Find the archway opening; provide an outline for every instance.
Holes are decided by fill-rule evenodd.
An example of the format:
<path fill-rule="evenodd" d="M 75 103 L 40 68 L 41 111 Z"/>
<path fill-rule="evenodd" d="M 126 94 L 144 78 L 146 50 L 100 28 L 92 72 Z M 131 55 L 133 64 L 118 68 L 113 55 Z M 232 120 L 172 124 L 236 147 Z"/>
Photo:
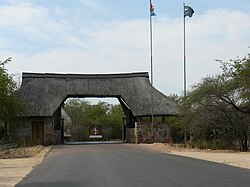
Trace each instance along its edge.
<path fill-rule="evenodd" d="M 120 99 L 114 97 L 110 98 L 80 97 L 69 97 L 61 104 L 61 139 L 62 143 L 67 143 L 92 142 L 120 142 L 125 141 L 126 137 L 125 131 L 126 125 L 126 117 L 125 113 L 127 109 L 122 106 Z"/>

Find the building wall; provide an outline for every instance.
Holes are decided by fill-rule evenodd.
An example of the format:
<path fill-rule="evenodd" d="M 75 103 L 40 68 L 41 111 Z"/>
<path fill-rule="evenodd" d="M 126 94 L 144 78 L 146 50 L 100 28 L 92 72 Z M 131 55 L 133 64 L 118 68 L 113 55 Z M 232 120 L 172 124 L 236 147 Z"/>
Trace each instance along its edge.
<path fill-rule="evenodd" d="M 29 118 L 21 119 L 17 122 L 10 124 L 9 123 L 8 141 L 13 143 L 18 142 L 24 144 L 25 146 L 30 145 L 35 145 L 39 144 L 48 145 L 57 144 L 61 144 L 61 130 L 54 130 L 54 119 L 51 117 L 31 117 L 33 118 Z M 42 142 L 40 140 L 36 140 L 37 137 L 34 137 L 34 132 L 32 132 L 32 128 L 33 130 L 36 128 L 32 127 L 34 125 L 41 125 L 42 127 L 38 129 L 42 129 L 43 132 L 39 132 L 39 133 L 42 137 L 43 135 Z"/>
<path fill-rule="evenodd" d="M 52 118 L 45 118 L 44 121 L 44 145 L 59 144 L 61 143 L 61 131 L 59 130 L 54 130 L 54 119 Z"/>
<path fill-rule="evenodd" d="M 7 125 L 7 129 L 6 136 L 5 140 L 10 143 L 20 143 L 26 146 L 32 144 L 32 129 L 30 121 L 24 118 L 20 118 L 20 120 L 14 121 L 12 123 L 8 123 Z"/>
<path fill-rule="evenodd" d="M 170 143 L 171 141 L 171 135 L 169 126 L 165 123 L 154 123 L 153 127 L 152 124 L 149 122 L 137 122 L 135 123 L 135 127 L 134 129 L 130 128 L 131 129 L 126 129 L 127 137 L 127 142 L 134 143 L 138 143 L 136 144 L 143 143 L 155 143 L 153 142 L 160 143 Z"/>
<path fill-rule="evenodd" d="M 11 137 L 16 137 L 25 143 L 31 142 L 29 143 L 32 144 L 36 143 L 36 141 L 32 140 L 32 135 L 34 135 L 32 131 L 32 124 L 39 122 L 39 124 L 43 124 L 43 145 L 61 144 L 61 130 L 58 130 L 58 124 L 56 124 L 57 128 L 55 128 L 55 118 L 52 117 L 34 118 L 35 117 L 24 120 L 14 127 L 11 127 L 10 130 Z M 161 122 L 163 123 L 154 123 L 152 127 L 151 122 L 135 122 L 135 128 L 126 128 L 126 143 L 152 143 L 156 142 L 161 143 L 171 143 L 171 137 L 170 128 L 167 123 Z"/>

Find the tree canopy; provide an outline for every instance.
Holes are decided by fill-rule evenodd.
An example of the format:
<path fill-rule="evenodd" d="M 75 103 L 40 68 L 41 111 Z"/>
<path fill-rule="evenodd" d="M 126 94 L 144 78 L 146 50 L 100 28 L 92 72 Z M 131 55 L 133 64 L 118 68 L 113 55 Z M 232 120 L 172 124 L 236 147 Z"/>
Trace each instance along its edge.
<path fill-rule="evenodd" d="M 233 60 L 228 62 L 224 62 L 220 60 L 222 72 L 214 76 L 208 76 L 203 78 L 201 82 L 194 86 L 192 90 L 188 93 L 186 98 L 182 97 L 177 98 L 177 99 L 181 113 L 181 117 L 174 121 L 176 125 L 185 124 L 188 128 L 189 135 L 195 139 L 193 140 L 204 140 L 204 141 L 219 145 L 223 148 L 229 148 L 238 139 L 241 151 L 247 151 L 250 133 L 250 81 L 250 57 L 246 58 Z"/>
<path fill-rule="evenodd" d="M 5 122 L 10 121 L 8 120 L 13 120 L 13 118 L 17 116 L 17 115 L 23 108 L 22 104 L 21 103 L 16 96 L 15 93 L 17 87 L 15 82 L 13 79 L 7 72 L 5 65 L 11 61 L 11 58 L 9 58 L 4 61 L 0 61 L 0 121 Z"/>
<path fill-rule="evenodd" d="M 103 139 L 104 140 L 118 139 L 122 139 L 122 129 L 124 113 L 120 105 L 115 105 L 109 104 L 105 102 L 100 102 L 93 105 L 85 100 L 81 99 L 69 99 L 64 106 L 65 111 L 67 112 L 70 117 L 72 121 L 72 125 L 68 124 L 65 124 L 65 129 L 69 131 L 72 137 L 76 141 L 82 141 L 89 140 L 89 127 L 95 125 L 102 125 Z"/>

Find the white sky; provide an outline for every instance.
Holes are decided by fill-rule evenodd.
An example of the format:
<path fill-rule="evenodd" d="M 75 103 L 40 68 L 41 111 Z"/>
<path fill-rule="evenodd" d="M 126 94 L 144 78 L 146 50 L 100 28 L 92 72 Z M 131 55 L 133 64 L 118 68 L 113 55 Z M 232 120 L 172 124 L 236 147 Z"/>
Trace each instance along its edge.
<path fill-rule="evenodd" d="M 130 0 L 52 0 L 0 0 L 0 60 L 12 57 L 12 62 L 7 67 L 10 73 L 35 72 L 76 73 L 87 74 L 96 73 L 150 72 L 149 23 L 149 1 L 145 0 L 134 1 Z M 195 11 L 192 18 L 186 17 L 187 66 L 188 90 L 193 85 L 198 83 L 204 76 L 213 75 L 219 72 L 219 64 L 213 60 L 218 59 L 228 60 L 245 56 L 250 50 L 250 5 L 250 0 L 199 0 L 186 1 Z M 181 95 L 183 91 L 183 22 L 182 1 L 176 0 L 152 0 L 157 16 L 153 18 L 154 86 L 166 95 L 173 94 Z"/>

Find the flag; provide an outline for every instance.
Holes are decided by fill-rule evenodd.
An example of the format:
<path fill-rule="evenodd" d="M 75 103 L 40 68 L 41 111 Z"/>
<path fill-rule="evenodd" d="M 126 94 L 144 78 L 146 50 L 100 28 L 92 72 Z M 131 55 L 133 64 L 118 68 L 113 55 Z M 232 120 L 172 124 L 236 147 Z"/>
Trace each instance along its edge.
<path fill-rule="evenodd" d="M 154 12 L 154 8 L 152 3 L 150 3 L 150 15 L 152 16 L 156 16 L 156 14 Z"/>
<path fill-rule="evenodd" d="M 184 6 L 184 17 L 187 16 L 192 17 L 193 13 L 194 13 L 194 10 L 189 6 Z"/>

